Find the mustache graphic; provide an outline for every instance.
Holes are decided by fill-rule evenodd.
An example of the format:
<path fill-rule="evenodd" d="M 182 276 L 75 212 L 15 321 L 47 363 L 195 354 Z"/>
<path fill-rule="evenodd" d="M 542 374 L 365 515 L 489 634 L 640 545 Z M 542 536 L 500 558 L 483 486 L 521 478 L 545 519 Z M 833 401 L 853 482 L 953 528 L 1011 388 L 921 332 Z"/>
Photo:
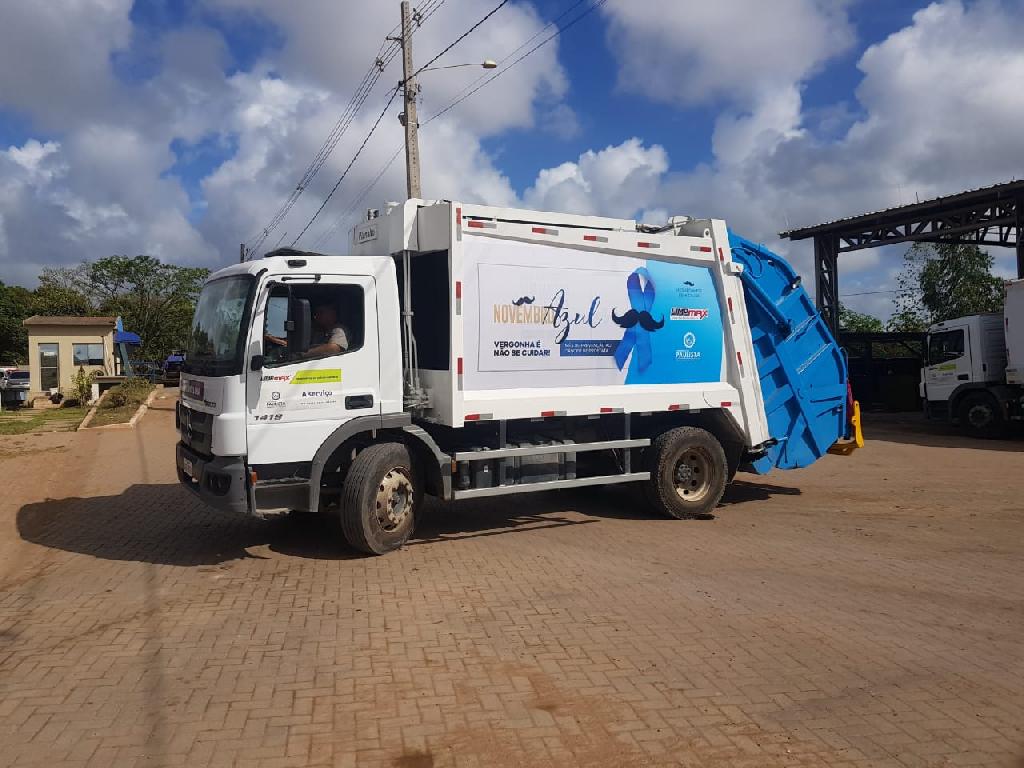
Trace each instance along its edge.
<path fill-rule="evenodd" d="M 531 305 L 535 302 L 535 297 L 531 296 L 524 296 L 512 301 L 513 305 L 517 306 L 521 306 L 524 304 Z"/>
<path fill-rule="evenodd" d="M 612 314 L 612 320 L 619 326 L 625 329 L 629 329 L 639 324 L 644 330 L 653 331 L 661 329 L 664 325 L 664 317 L 659 321 L 654 320 L 650 313 L 646 311 L 639 311 L 631 309 L 619 317 L 613 309 Z"/>

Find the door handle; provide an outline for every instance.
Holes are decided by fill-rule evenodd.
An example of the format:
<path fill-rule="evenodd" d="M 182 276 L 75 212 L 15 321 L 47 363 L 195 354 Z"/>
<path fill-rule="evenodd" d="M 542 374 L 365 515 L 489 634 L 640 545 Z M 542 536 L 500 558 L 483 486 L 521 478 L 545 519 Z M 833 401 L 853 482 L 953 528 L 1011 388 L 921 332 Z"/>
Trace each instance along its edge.
<path fill-rule="evenodd" d="M 345 406 L 346 410 L 350 410 L 370 408 L 373 406 L 373 396 L 370 394 L 365 394 L 363 395 L 357 395 L 347 396 L 345 399 Z"/>
<path fill-rule="evenodd" d="M 959 374 L 957 377 L 958 380 L 968 380 L 969 378 L 969 374 L 963 373 L 965 374 Z"/>

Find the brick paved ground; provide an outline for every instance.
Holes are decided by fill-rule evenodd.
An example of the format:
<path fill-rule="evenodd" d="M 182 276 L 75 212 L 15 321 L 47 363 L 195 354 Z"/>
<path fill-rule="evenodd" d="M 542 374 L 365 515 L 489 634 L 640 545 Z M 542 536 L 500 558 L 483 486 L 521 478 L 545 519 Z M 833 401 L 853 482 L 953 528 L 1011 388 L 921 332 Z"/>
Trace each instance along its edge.
<path fill-rule="evenodd" d="M 342 549 L 336 529 L 323 522 L 233 520 L 202 508 L 173 483 L 173 415 L 155 409 L 136 431 L 16 438 L 0 468 L 0 765 L 478 766 L 515 765 L 851 766 L 1024 766 L 1024 501 L 1024 443 L 968 443 L 934 434 L 887 432 L 850 460 L 831 457 L 809 470 L 739 482 L 714 521 L 673 522 L 648 517 L 626 492 L 576 493 L 434 508 L 410 547 L 386 558 L 362 559 Z"/>

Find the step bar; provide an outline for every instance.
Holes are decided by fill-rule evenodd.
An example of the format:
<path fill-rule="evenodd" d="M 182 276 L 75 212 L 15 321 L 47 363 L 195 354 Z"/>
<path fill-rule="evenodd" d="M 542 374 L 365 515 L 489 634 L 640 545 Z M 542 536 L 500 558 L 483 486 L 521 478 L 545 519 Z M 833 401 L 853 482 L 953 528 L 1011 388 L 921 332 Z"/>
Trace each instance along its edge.
<path fill-rule="evenodd" d="M 453 496 L 455 500 L 498 496 L 516 493 L 535 492 L 577 487 L 596 486 L 639 481 L 645 481 L 650 479 L 650 472 L 638 472 L 618 475 L 590 477 L 533 483 L 518 484 L 454 491 Z"/>
<path fill-rule="evenodd" d="M 651 441 L 644 438 L 585 443 L 558 443 L 525 447 L 491 449 L 476 451 L 456 452 L 454 456 L 456 461 L 468 461 L 497 459 L 520 456 L 566 453 L 578 453 L 591 451 L 648 447 Z"/>

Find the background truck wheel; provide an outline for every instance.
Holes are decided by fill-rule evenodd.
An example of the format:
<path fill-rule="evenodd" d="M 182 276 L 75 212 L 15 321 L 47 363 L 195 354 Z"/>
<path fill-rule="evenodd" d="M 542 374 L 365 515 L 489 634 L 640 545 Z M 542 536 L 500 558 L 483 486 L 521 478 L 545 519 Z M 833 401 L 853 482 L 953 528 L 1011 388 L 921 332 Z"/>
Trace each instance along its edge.
<path fill-rule="evenodd" d="M 341 520 L 344 537 L 351 546 L 366 553 L 380 555 L 399 548 L 407 541 L 414 529 L 418 494 L 414 485 L 415 474 L 407 447 L 398 443 L 371 445 L 356 456 L 345 479 L 341 501 Z"/>
<path fill-rule="evenodd" d="M 1005 421 L 999 405 L 991 395 L 985 392 L 973 392 L 965 395 L 958 408 L 957 413 L 961 428 L 969 435 L 980 438 L 992 438 L 1001 436 L 1005 428 Z"/>
<path fill-rule="evenodd" d="M 725 453 L 720 443 L 711 433 L 697 427 L 680 427 L 664 433 L 655 440 L 648 452 L 648 469 L 652 474 L 647 486 L 647 497 L 656 509 L 669 517 L 680 519 L 710 516 L 724 493 L 728 469 Z"/>

